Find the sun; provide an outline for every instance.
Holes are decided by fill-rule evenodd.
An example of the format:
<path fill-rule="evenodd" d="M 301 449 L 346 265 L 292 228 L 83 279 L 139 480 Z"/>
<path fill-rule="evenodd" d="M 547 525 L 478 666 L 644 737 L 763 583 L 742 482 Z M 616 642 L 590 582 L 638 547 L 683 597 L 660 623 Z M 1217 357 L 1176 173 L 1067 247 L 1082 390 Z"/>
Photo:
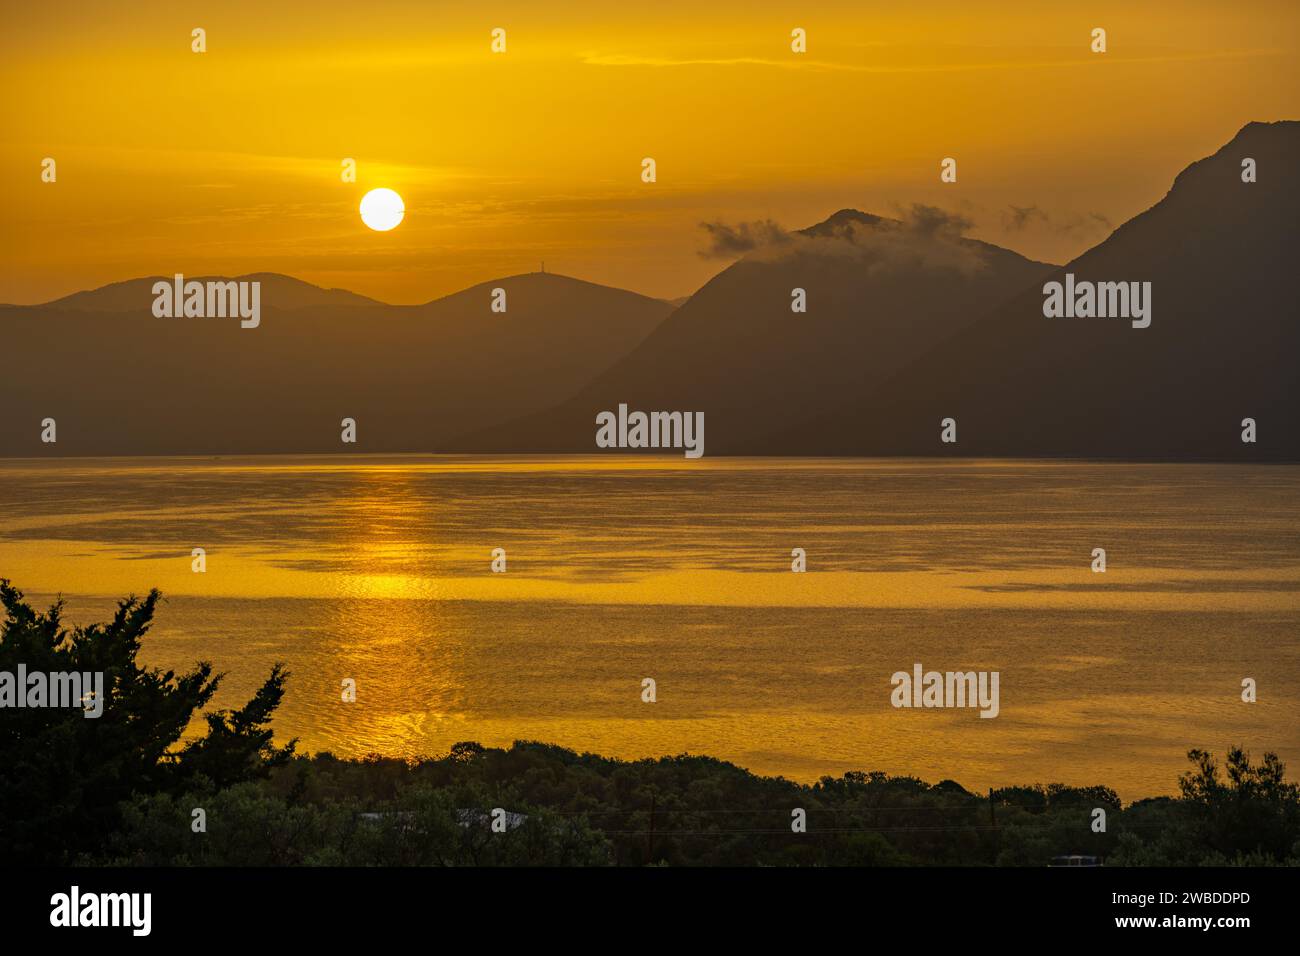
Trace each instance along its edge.
<path fill-rule="evenodd" d="M 399 194 L 389 188 L 376 188 L 366 193 L 360 204 L 360 213 L 363 223 L 371 229 L 377 231 L 389 231 L 401 223 L 404 217 L 404 203 Z"/>

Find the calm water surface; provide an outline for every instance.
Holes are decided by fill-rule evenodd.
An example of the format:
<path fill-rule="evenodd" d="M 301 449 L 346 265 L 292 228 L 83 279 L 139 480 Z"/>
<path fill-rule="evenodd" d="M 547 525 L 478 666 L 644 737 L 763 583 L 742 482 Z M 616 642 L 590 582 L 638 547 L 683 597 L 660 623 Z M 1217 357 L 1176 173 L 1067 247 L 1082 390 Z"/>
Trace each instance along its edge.
<path fill-rule="evenodd" d="M 461 739 L 497 746 L 528 738 L 629 758 L 686 752 L 719 756 L 759 772 L 807 780 L 856 768 L 956 780 L 971 788 L 1027 782 L 1108 783 L 1127 798 L 1175 791 L 1187 747 L 1275 749 L 1300 772 L 1300 467 L 749 459 L 365 457 L 80 460 L 0 462 L 0 573 L 41 603 L 63 594 L 70 624 L 102 619 L 119 596 L 159 586 L 167 596 L 142 652 L 152 666 L 183 669 L 204 658 L 228 675 L 219 704 L 242 703 L 278 660 L 294 672 L 276 731 L 337 754 L 437 755 Z M 987 721 L 972 710 L 894 710 L 889 677 L 919 661 L 928 669 L 1001 671 L 1001 716 Z M 793 547 L 807 550 L 808 574 L 790 573 Z M 207 549 L 207 573 L 191 573 L 191 548 Z M 1258 681 L 1259 702 L 1240 701 L 1242 678 Z M 642 678 L 657 680 L 658 703 L 641 703 Z M 491 551 L 507 550 L 507 573 L 490 573 Z M 1107 573 L 1090 571 L 1092 549 L 1107 549 Z M 342 679 L 357 681 L 357 702 L 340 701 Z"/>

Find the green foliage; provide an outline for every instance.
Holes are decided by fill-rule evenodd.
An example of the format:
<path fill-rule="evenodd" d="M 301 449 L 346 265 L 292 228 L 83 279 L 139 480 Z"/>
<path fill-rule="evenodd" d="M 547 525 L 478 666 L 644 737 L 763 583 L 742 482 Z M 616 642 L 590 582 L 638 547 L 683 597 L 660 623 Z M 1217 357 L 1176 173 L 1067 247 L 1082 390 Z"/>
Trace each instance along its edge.
<path fill-rule="evenodd" d="M 813 865 L 830 866 L 1001 865 L 1042 866 L 1058 855 L 1100 856 L 1110 865 L 1202 865 L 1294 863 L 1294 855 L 1272 855 L 1242 846 L 1227 854 L 1203 841 L 1197 828 L 1201 810 L 1185 797 L 1142 800 L 1125 809 L 1109 788 L 1054 785 L 1005 788 L 981 797 L 948 780 L 932 786 L 914 778 L 855 771 L 808 786 L 777 778 L 763 778 L 713 758 L 684 756 L 623 762 L 541 743 L 518 742 L 506 750 L 459 743 L 444 758 L 410 762 L 388 758 L 340 760 L 328 754 L 298 758 L 245 791 L 238 804 L 210 803 L 210 843 L 206 858 L 178 849 L 176 833 L 188 825 L 187 808 L 204 798 L 199 795 L 169 811 L 169 804 L 132 816 L 121 847 L 164 847 L 164 853 L 139 857 L 119 847 L 114 860 L 245 865 L 267 862 L 349 865 Z M 522 826 L 497 835 L 489 829 L 490 810 L 497 806 L 526 817 Z M 798 806 L 807 812 L 807 833 L 792 832 L 790 811 Z M 1107 810 L 1107 833 L 1092 832 L 1092 810 Z M 171 843 L 157 843 L 159 833 L 170 834 Z M 1288 814 L 1286 799 L 1276 809 Z"/>
<path fill-rule="evenodd" d="M 1253 765 L 1248 754 L 1238 746 L 1228 750 L 1226 761 L 1226 780 L 1220 779 L 1219 768 L 1212 755 L 1199 749 L 1188 751 L 1188 758 L 1196 767 L 1180 777 L 1180 789 L 1189 809 L 1194 837 L 1230 861 L 1239 856 L 1279 861 L 1294 853 L 1300 837 L 1300 787 L 1284 780 L 1284 767 L 1276 754 L 1266 753 L 1259 764 Z"/>
<path fill-rule="evenodd" d="M 156 865 L 259 866 L 282 865 L 389 866 L 605 865 L 610 862 L 608 843 L 584 819 L 508 802 L 524 810 L 525 820 L 499 834 L 491 831 L 489 811 L 469 808 L 489 807 L 494 799 L 482 787 L 434 788 L 423 784 L 413 785 L 376 811 L 362 811 L 362 804 L 352 798 L 314 803 L 291 800 L 260 784 L 243 783 L 221 790 L 201 789 L 179 796 L 164 794 L 136 798 L 126 805 L 121 829 L 111 837 L 100 860 L 115 865 Z M 205 810 L 206 832 L 193 832 L 194 809 Z"/>
<path fill-rule="evenodd" d="M 121 804 L 135 796 L 175 792 L 200 773 L 224 786 L 259 776 L 292 757 L 293 744 L 278 750 L 271 745 L 270 717 L 281 699 L 286 674 L 279 666 L 244 709 L 207 713 L 207 735 L 178 748 L 190 720 L 210 702 L 222 680 L 205 661 L 187 674 L 145 669 L 136 660 L 160 597 L 156 590 L 142 600 L 132 596 L 120 602 L 111 622 L 67 630 L 61 623 L 62 603 L 36 613 L 6 580 L 0 580 L 0 600 L 6 613 L 0 633 L 0 670 L 16 674 L 21 663 L 30 672 L 104 674 L 102 715 L 88 719 L 80 709 L 44 707 L 4 710 L 0 725 L 0 860 L 52 864 L 65 863 L 97 846 L 121 824 Z"/>

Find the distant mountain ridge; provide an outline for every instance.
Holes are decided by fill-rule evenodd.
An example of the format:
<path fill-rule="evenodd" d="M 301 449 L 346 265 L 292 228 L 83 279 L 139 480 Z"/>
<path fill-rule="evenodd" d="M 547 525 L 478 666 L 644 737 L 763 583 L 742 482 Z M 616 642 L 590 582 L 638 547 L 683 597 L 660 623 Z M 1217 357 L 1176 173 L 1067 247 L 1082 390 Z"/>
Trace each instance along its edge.
<path fill-rule="evenodd" d="M 897 221 L 845 208 L 809 229 L 777 235 L 718 274 L 658 326 L 637 349 L 611 366 L 561 406 L 452 441 L 448 451 L 585 452 L 593 447 L 595 415 L 626 402 L 632 409 L 704 411 L 708 428 L 707 453 L 784 453 L 764 436 L 857 398 L 876 379 L 893 373 L 1054 269 L 988 243 L 965 238 L 938 211 L 921 209 L 914 221 Z M 806 312 L 793 311 L 800 294 L 806 302 Z"/>
<path fill-rule="evenodd" d="M 1293 282 L 1300 256 L 1300 201 L 1294 176 L 1300 167 L 1300 122 L 1249 123 L 1224 147 L 1180 172 L 1164 199 L 1116 229 L 1111 236 L 1046 279 L 1150 281 L 1153 289 L 1151 326 L 1137 330 L 1127 321 L 1095 318 L 1049 319 L 1043 316 L 1044 289 L 1038 283 L 920 358 L 864 391 L 857 402 L 766 436 L 756 447 L 781 448 L 785 454 L 1056 456 L 1140 459 L 1300 460 L 1300 402 L 1295 367 L 1300 335 Z M 958 420 L 957 444 L 939 444 L 940 419 Z M 1257 442 L 1242 443 L 1243 419 L 1257 422 Z M 1242 162 L 1256 161 L 1258 181 L 1242 182 Z"/>
<path fill-rule="evenodd" d="M 784 231 L 772 224 L 727 238 L 745 253 L 679 305 L 571 278 L 535 272 L 493 280 L 419 306 L 396 306 L 270 273 L 238 277 L 263 282 L 261 327 L 249 331 L 232 320 L 152 316 L 152 278 L 129 280 L 35 306 L 0 306 L 8 362 L 0 383 L 0 456 L 359 452 L 593 453 L 597 413 L 617 410 L 704 412 L 707 454 L 1020 456 L 1300 461 L 1300 415 L 1294 368 L 1300 336 L 1293 291 L 1300 213 L 1294 174 L 1300 162 L 1300 122 L 1250 123 L 1218 152 L 1183 169 L 1164 198 L 1066 266 L 1048 265 L 964 236 L 960 218 L 921 206 L 899 221 L 847 208 L 804 230 Z M 1081 282 L 1149 282 L 1154 294 L 1149 328 L 1114 319 L 1044 317 L 1044 289 L 1068 275 Z M 355 447 L 338 441 L 344 416 L 359 423 Z M 40 442 L 40 421 L 58 420 L 58 445 Z M 1257 442 L 1241 442 L 1243 419 L 1256 422 Z M 956 443 L 940 442 L 944 419 L 955 420 Z M 1257 182 L 1241 181 L 1246 158 L 1257 163 Z M 490 309 L 497 288 L 506 290 L 507 311 Z"/>
<path fill-rule="evenodd" d="M 554 274 L 531 273 L 493 280 L 420 306 L 392 306 L 282 276 L 262 274 L 240 278 L 262 280 L 260 327 L 245 329 L 236 318 L 157 318 L 151 312 L 153 279 L 139 279 L 68 297 L 47 306 L 0 306 L 0 326 L 12 361 L 0 381 L 0 455 L 148 455 L 430 451 L 454 434 L 556 403 L 635 346 L 672 308 L 655 299 Z M 346 417 L 357 420 L 357 444 L 342 445 L 340 421 Z M 41 420 L 55 418 L 58 443 L 41 443 Z M 491 311 L 495 288 L 505 290 L 506 312 Z"/>
<path fill-rule="evenodd" d="M 376 300 L 341 289 L 326 289 L 289 276 L 275 273 L 256 273 L 229 277 L 215 276 L 185 276 L 186 281 L 259 281 L 262 285 L 262 293 L 280 309 L 300 308 L 327 305 L 387 305 Z M 65 311 L 129 312 L 139 310 L 143 302 L 147 308 L 154 298 L 152 290 L 157 281 L 172 283 L 175 275 L 160 275 L 112 283 L 95 289 L 74 293 L 31 308 L 40 308 Z"/>
<path fill-rule="evenodd" d="M 462 450 L 590 451 L 596 413 L 625 401 L 632 408 L 706 412 L 708 454 L 895 456 L 1050 456 L 1149 459 L 1300 460 L 1295 359 L 1300 343 L 1293 286 L 1300 233 L 1295 175 L 1300 157 L 1300 122 L 1249 123 L 1225 147 L 1181 172 L 1166 197 L 1065 267 L 1032 263 L 994 246 L 940 236 L 939 244 L 916 247 L 926 266 L 881 272 L 879 259 L 838 256 L 830 245 L 818 252 L 817 239 L 849 231 L 899 236 L 899 224 L 848 209 L 805 231 L 810 246 L 752 252 L 706 285 L 631 353 L 562 406 L 460 438 L 447 447 Z M 1144 330 L 1110 318 L 1048 319 L 1043 314 L 1044 286 L 1069 274 L 1088 281 L 1151 281 L 1154 321 Z M 986 269 L 964 275 L 952 254 L 979 249 Z M 789 315 L 790 287 L 807 287 L 809 315 Z M 1256 420 L 1260 438 L 1253 445 L 1240 441 L 1246 417 Z M 1258 182 L 1242 182 L 1242 160 L 1258 162 Z M 941 421 L 955 420 L 957 442 L 941 443 Z"/>

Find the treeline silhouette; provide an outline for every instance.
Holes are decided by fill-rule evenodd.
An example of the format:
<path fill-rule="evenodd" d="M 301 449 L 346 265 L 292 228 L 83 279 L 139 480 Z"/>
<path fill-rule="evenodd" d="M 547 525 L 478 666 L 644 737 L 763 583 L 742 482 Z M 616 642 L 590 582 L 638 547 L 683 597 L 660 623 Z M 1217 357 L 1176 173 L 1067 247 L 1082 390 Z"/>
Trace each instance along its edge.
<path fill-rule="evenodd" d="M 0 710 L 0 864 L 214 865 L 1043 865 L 1066 854 L 1101 858 L 1108 865 L 1300 865 L 1300 787 L 1286 781 L 1282 762 L 1270 752 L 1257 764 L 1240 748 L 1229 749 L 1223 768 L 1207 751 L 1190 750 L 1191 769 L 1180 778 L 1180 796 L 1139 800 L 1125 807 L 1109 787 L 1019 786 L 975 795 L 949 779 L 932 785 L 908 776 L 853 772 L 807 785 L 753 774 L 726 761 L 690 755 L 627 762 L 534 742 L 517 742 L 507 750 L 460 742 L 446 756 L 414 762 L 376 756 L 359 760 L 295 754 L 294 743 L 275 748 L 270 723 L 289 676 L 279 665 L 243 708 L 202 713 L 205 733 L 183 740 L 190 719 L 204 710 L 221 682 L 206 662 L 185 674 L 145 669 L 135 661 L 160 596 L 124 599 L 110 623 L 67 629 L 61 623 L 61 604 L 37 613 L 7 581 L 0 581 L 5 618 L 0 638 L 0 671 L 103 671 L 108 701 L 100 718 L 87 719 L 76 709 L 33 708 Z M 1105 832 L 1094 829 L 1098 808 L 1105 811 Z M 801 809 L 807 832 L 794 831 Z"/>

